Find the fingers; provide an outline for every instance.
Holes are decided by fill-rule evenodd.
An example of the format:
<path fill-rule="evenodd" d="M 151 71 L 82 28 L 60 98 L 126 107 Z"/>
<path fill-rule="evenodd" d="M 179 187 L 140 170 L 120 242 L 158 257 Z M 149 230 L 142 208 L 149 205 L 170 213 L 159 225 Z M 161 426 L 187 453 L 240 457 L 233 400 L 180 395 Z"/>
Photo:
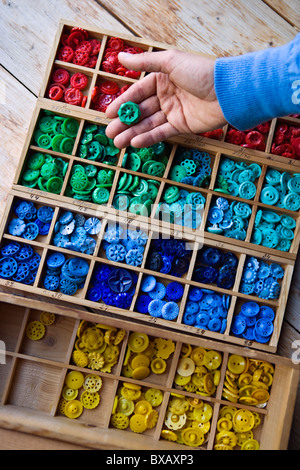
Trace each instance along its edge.
<path fill-rule="evenodd" d="M 124 103 L 128 101 L 132 101 L 135 103 L 139 104 L 148 98 L 156 93 L 156 83 L 155 76 L 151 75 L 148 75 L 139 82 L 137 82 L 130 86 L 129 89 L 112 102 L 106 109 L 106 116 L 110 119 L 114 119 L 118 114 L 119 107 Z"/>
<path fill-rule="evenodd" d="M 131 140 L 130 143 L 133 147 L 139 148 L 148 147 L 172 137 L 179 134 L 176 128 L 172 126 L 169 122 L 165 122 L 165 123 L 149 131 L 138 135 Z"/>
<path fill-rule="evenodd" d="M 135 125 L 127 128 L 122 132 L 118 133 L 114 139 L 114 143 L 118 148 L 122 148 L 126 147 L 131 143 L 133 139 L 141 134 L 147 133 L 156 128 L 166 123 L 166 117 L 162 111 L 158 110 L 155 114 L 152 114 L 141 121 Z"/>
<path fill-rule="evenodd" d="M 119 61 L 127 68 L 131 70 L 151 72 L 160 72 L 167 73 L 169 72 L 168 67 L 172 54 L 177 53 L 174 51 L 162 51 L 160 52 L 147 52 L 139 54 L 134 54 L 119 52 L 118 57 Z"/>

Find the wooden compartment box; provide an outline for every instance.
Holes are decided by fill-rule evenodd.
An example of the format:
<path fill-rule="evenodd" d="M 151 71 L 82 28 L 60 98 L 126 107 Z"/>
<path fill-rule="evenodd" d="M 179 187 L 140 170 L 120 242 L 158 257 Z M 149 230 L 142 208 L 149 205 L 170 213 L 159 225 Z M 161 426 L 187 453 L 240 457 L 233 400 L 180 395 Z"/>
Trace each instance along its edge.
<path fill-rule="evenodd" d="M 211 450 L 232 445 L 234 450 L 240 449 L 243 444 L 241 435 L 233 428 L 229 434 L 226 427 L 232 418 L 238 427 L 239 418 L 255 418 L 247 432 L 248 446 L 258 445 L 261 450 L 286 449 L 288 441 L 300 368 L 287 359 L 262 352 L 214 341 L 210 339 L 162 329 L 156 326 L 72 308 L 65 303 L 59 304 L 32 298 L 24 298 L 1 291 L 0 318 L 1 334 L 0 427 L 46 437 L 92 448 L 127 449 Z M 265 380 L 245 387 L 247 376 L 258 381 L 263 372 Z M 242 385 L 262 401 L 255 400 L 240 390 Z M 210 387 L 208 393 L 201 387 L 206 376 L 206 387 Z M 232 372 L 238 363 L 239 373 L 234 376 Z M 149 415 L 145 429 L 143 413 Z M 84 364 L 80 354 L 90 359 Z M 248 363 L 248 373 L 240 374 Z M 231 395 L 236 395 L 233 403 Z M 192 363 L 194 370 L 189 372 Z M 265 388 L 259 388 L 262 382 Z"/>
<path fill-rule="evenodd" d="M 164 142 L 152 149 L 144 149 L 139 156 L 132 148 L 117 150 L 105 135 L 105 128 L 108 123 L 104 113 L 106 102 L 100 106 L 95 97 L 101 90 L 101 84 L 109 82 L 113 89 L 131 85 L 142 78 L 145 74 L 135 75 L 111 68 L 105 62 L 113 41 L 122 41 L 125 48 L 136 48 L 135 52 L 169 49 L 167 46 L 142 39 L 71 23 L 62 19 L 58 29 L 37 103 L 20 159 L 0 230 L 1 248 L 10 243 L 25 243 L 36 253 L 35 258 L 40 264 L 22 279 L 11 276 L 0 279 L 0 285 L 21 292 L 36 294 L 104 312 L 109 311 L 123 318 L 141 321 L 146 325 L 153 323 L 165 328 L 272 352 L 276 352 L 299 243 L 299 193 L 289 189 L 287 183 L 298 170 L 299 161 L 276 154 L 278 125 L 284 128 L 300 125 L 297 116 L 273 120 L 264 131 L 265 145 L 255 149 L 239 145 L 232 139 L 230 126 L 225 126 L 216 139 L 210 134 L 191 137 L 181 136 Z M 57 252 L 67 260 L 77 257 L 89 270 L 75 292 L 62 293 L 61 289 L 44 285 L 48 256 Z M 107 303 L 93 291 L 96 274 L 102 267 L 126 269 L 131 273 L 134 286 L 132 297 L 121 304 Z M 173 320 L 149 314 L 142 303 L 143 285 L 148 276 L 155 276 L 162 289 L 177 281 L 182 294 L 177 303 Z M 107 255 L 107 232 L 112 223 L 127 229 L 143 231 L 146 235 L 143 252 L 134 265 Z M 10 224 L 15 217 L 15 203 L 22 200 L 33 203 L 37 208 L 44 206 L 52 208 L 53 216 L 47 230 L 34 238 L 24 240 L 21 230 L 11 231 Z M 60 219 L 67 210 L 77 217 L 98 218 L 101 223 L 100 231 L 89 238 L 89 246 L 83 251 L 74 251 L 74 243 L 59 240 Z M 70 81 L 75 74 L 87 74 L 87 85 L 82 91 L 85 98 L 81 106 L 49 98 L 49 88 L 53 83 L 53 73 L 60 68 L 67 70 Z M 268 310 L 272 318 L 267 340 L 256 340 L 250 332 L 239 334 L 236 317 L 246 302 L 255 302 L 260 309 Z M 159 269 L 151 262 L 157 239 L 168 238 L 183 242 L 189 249 L 181 275 L 167 268 L 168 260 L 164 258 L 164 269 Z M 211 248 L 219 250 L 220 256 L 225 259 L 231 252 L 234 256 L 235 272 L 229 283 L 218 281 L 216 269 L 207 279 L 202 253 Z M 267 296 L 259 281 L 257 286 L 245 275 L 249 262 L 270 271 L 272 265 L 278 264 L 282 272 L 274 283 L 272 296 Z M 205 315 L 193 320 L 192 314 L 204 313 L 192 310 L 200 306 L 191 305 L 191 293 L 198 288 L 206 295 L 213 296 L 222 311 L 209 327 Z M 71 30 L 75 26 L 82 27 L 87 33 L 76 32 L 94 42 L 83 50 L 79 58 L 64 60 L 61 49 L 70 43 Z M 234 230 L 228 230 L 228 219 L 223 222 L 222 229 L 213 222 L 214 209 L 221 197 L 236 216 Z M 186 199 L 186 203 L 197 207 L 196 212 L 184 219 L 180 208 L 172 203 L 175 193 Z M 266 186 L 271 186 L 282 184 L 277 203 L 266 203 Z M 236 183 L 243 172 L 244 192 L 237 192 Z M 202 174 L 192 178 L 194 165 L 199 166 L 199 160 Z M 254 180 L 248 186 L 247 171 L 251 166 Z M 268 233 L 261 234 L 260 223 L 268 227 Z M 229 187 L 225 181 L 229 173 L 231 178 Z M 289 195 L 289 205 L 285 204 L 285 195 Z M 155 161 L 150 169 L 149 156 Z M 76 33 L 72 44 L 76 50 Z M 81 58 L 88 55 L 91 62 Z"/>

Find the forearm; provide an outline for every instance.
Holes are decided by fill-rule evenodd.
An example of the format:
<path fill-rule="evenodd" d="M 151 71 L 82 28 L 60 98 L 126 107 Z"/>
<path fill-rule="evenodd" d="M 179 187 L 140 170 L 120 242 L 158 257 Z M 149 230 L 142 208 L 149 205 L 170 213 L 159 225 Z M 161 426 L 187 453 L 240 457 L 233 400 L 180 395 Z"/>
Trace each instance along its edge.
<path fill-rule="evenodd" d="M 234 57 L 216 59 L 214 76 L 216 94 L 226 120 L 233 126 L 241 130 L 246 130 L 275 117 L 300 113 L 300 33 L 294 40 L 284 46 Z"/>

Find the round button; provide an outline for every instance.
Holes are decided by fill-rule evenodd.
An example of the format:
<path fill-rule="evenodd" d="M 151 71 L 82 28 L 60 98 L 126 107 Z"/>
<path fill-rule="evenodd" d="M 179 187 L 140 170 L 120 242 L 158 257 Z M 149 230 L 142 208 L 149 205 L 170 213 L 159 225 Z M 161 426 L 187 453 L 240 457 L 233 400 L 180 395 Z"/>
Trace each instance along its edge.
<path fill-rule="evenodd" d="M 68 387 L 68 388 L 76 390 L 82 387 L 84 382 L 84 376 L 81 372 L 77 371 L 72 371 L 68 373 L 66 377 L 65 382 Z"/>
<path fill-rule="evenodd" d="M 264 187 L 261 192 L 261 202 L 265 204 L 272 205 L 276 204 L 279 199 L 279 195 L 280 197 L 278 190 L 274 187 L 269 185 Z"/>
<path fill-rule="evenodd" d="M 135 103 L 134 103 L 130 101 L 129 102 L 123 103 L 120 107 L 118 112 L 118 116 L 119 116 L 121 122 L 127 125 L 131 125 L 137 123 L 140 117 L 141 113 L 139 106 Z"/>
<path fill-rule="evenodd" d="M 83 407 L 82 403 L 78 400 L 72 400 L 66 404 L 65 410 L 65 414 L 68 418 L 75 419 L 79 417 L 82 413 L 83 411 Z"/>
<path fill-rule="evenodd" d="M 130 429 L 134 432 L 139 433 L 143 433 L 147 428 L 146 422 L 145 420 L 145 416 L 140 414 L 134 414 L 130 419 Z"/>
<path fill-rule="evenodd" d="M 195 365 L 194 361 L 190 358 L 181 358 L 178 363 L 177 369 L 177 373 L 182 376 L 184 377 L 188 377 L 192 375 L 194 373 L 195 369 Z"/>
<path fill-rule="evenodd" d="M 234 373 L 235 374 L 241 374 L 245 371 L 247 364 L 247 362 L 245 358 L 239 355 L 233 354 L 231 356 L 230 354 L 228 361 L 227 366 L 230 372 Z"/>
<path fill-rule="evenodd" d="M 131 351 L 135 353 L 140 353 L 146 350 L 149 344 L 149 338 L 146 334 L 135 332 L 130 335 L 130 336 L 128 340 L 128 346 Z"/>
<path fill-rule="evenodd" d="M 237 410 L 233 417 L 233 425 L 237 432 L 247 432 L 251 430 L 254 426 L 255 421 L 254 419 L 254 415 L 249 410 L 243 409 Z"/>
<path fill-rule="evenodd" d="M 133 279 L 132 276 L 129 271 L 126 270 L 121 268 L 119 268 L 115 270 L 109 275 L 108 282 L 109 286 L 112 291 L 116 293 L 120 293 L 127 292 L 131 287 L 133 283 Z"/>

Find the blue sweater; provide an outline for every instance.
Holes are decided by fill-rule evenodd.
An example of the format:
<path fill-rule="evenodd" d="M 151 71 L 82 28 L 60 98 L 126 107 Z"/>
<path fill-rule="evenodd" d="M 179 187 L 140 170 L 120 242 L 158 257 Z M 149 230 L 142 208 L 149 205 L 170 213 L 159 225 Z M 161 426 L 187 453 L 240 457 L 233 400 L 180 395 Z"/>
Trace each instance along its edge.
<path fill-rule="evenodd" d="M 300 114 L 300 32 L 292 41 L 283 46 L 233 57 L 217 59 L 215 65 L 215 88 L 217 97 L 225 118 L 228 123 L 240 130 L 250 129 L 261 123 L 276 117 L 285 116 L 291 114 Z"/>

